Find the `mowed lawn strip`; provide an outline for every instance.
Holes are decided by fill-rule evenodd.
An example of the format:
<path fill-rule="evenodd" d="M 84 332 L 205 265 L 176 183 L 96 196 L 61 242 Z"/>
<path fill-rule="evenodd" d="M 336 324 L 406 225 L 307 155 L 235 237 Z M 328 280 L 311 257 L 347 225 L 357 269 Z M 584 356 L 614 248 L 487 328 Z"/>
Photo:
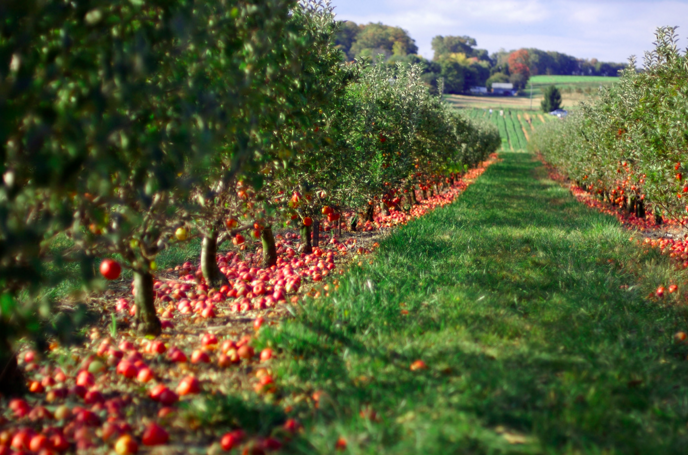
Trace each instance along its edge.
<path fill-rule="evenodd" d="M 453 204 L 399 229 L 382 242 L 369 265 L 369 256 L 342 277 L 338 292 L 303 305 L 295 318 L 261 337 L 263 342 L 278 347 L 278 360 L 273 366 L 284 401 L 305 424 L 305 430 L 294 450 L 303 453 L 332 453 L 340 436 L 346 441 L 345 453 L 368 454 L 401 453 L 435 454 L 532 453 L 563 454 L 683 454 L 688 446 L 688 347 L 673 343 L 673 333 L 686 328 L 686 312 L 673 294 L 658 302 L 647 296 L 658 284 L 682 283 L 686 275 L 676 271 L 667 258 L 629 242 L 629 233 L 613 219 L 576 202 L 566 190 L 546 178 L 545 169 L 528 154 L 502 153 L 503 162 L 494 165 Z M 411 371 L 410 365 L 421 358 L 428 368 Z M 322 391 L 317 407 L 311 397 L 314 391 Z"/>

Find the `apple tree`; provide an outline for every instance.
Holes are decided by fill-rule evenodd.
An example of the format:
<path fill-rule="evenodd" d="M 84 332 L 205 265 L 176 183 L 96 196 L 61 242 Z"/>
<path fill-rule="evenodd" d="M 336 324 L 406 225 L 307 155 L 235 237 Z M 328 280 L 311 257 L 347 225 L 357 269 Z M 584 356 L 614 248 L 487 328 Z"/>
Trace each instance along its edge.
<path fill-rule="evenodd" d="M 227 129 L 233 133 L 226 137 L 196 189 L 193 200 L 197 206 L 193 215 L 194 225 L 203 235 L 201 266 L 205 280 L 211 286 L 223 285 L 227 280 L 218 269 L 216 259 L 217 246 L 232 237 L 236 244 L 246 240 L 240 232 L 247 231 L 263 244 L 264 266 L 274 265 L 277 259 L 272 225 L 289 218 L 293 211 L 288 207 L 285 194 L 298 183 L 294 166 L 301 156 L 310 156 L 321 138 L 317 131 L 322 109 L 329 107 L 345 82 L 338 53 L 334 46 L 335 22 L 331 7 L 315 2 L 301 2 L 292 8 L 288 19 L 274 25 L 274 30 L 269 30 L 264 23 L 260 28 L 270 33 L 270 39 L 254 40 L 254 52 L 263 56 L 254 65 L 250 81 L 239 65 L 222 70 L 222 77 L 214 80 L 213 92 L 223 93 L 222 97 L 236 101 L 227 107 Z M 250 30 L 255 28 L 251 17 L 245 17 L 245 26 Z"/>

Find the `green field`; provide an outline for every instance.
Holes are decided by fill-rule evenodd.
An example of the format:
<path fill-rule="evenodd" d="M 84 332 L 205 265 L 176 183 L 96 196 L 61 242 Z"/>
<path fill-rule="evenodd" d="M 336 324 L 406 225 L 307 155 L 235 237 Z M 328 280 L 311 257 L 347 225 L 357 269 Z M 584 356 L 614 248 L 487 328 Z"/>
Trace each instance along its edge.
<path fill-rule="evenodd" d="M 528 97 L 532 86 L 533 95 L 540 95 L 547 86 L 554 85 L 560 89 L 563 95 L 572 95 L 576 94 L 581 95 L 595 95 L 600 87 L 606 87 L 615 83 L 620 79 L 616 77 L 590 76 L 555 76 L 542 75 L 530 77 L 530 85 L 525 92 Z"/>
<path fill-rule="evenodd" d="M 548 121 L 556 120 L 554 117 L 546 114 L 530 112 L 522 110 L 514 110 L 510 109 L 498 110 L 493 109 L 491 115 L 488 109 L 473 108 L 462 110 L 463 114 L 470 118 L 488 120 L 498 127 L 502 141 L 502 151 L 525 151 L 527 146 L 527 142 L 530 135 L 538 125 Z M 499 114 L 503 111 L 503 115 Z"/>
<path fill-rule="evenodd" d="M 549 85 L 553 84 L 558 85 L 599 84 L 612 84 L 620 79 L 616 77 L 594 76 L 543 75 L 537 75 L 530 78 L 531 83 L 535 85 Z"/>

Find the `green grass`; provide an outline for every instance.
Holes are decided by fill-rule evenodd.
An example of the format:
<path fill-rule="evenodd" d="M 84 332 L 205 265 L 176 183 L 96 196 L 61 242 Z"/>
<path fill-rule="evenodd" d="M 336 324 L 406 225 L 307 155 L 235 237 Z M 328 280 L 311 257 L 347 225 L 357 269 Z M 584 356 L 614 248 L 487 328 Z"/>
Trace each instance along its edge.
<path fill-rule="evenodd" d="M 534 85 L 544 85 L 553 84 L 557 85 L 559 84 L 563 85 L 576 84 L 611 84 L 616 82 L 620 79 L 617 77 L 591 76 L 578 76 L 556 75 L 538 75 L 530 78 L 530 82 Z"/>
<path fill-rule="evenodd" d="M 675 271 L 668 259 L 654 251 L 644 254 L 618 222 L 575 201 L 565 189 L 546 179 L 543 167 L 525 153 L 502 153 L 504 161 L 494 165 L 453 204 L 399 229 L 383 240 L 370 265 L 368 257 L 342 277 L 338 292 L 303 305 L 294 319 L 261 336 L 261 343 L 278 347 L 274 369 L 284 401 L 305 424 L 305 432 L 292 449 L 301 453 L 334 453 L 334 442 L 342 435 L 348 444 L 345 454 L 683 454 L 688 443 L 687 345 L 673 345 L 672 334 L 686 327 L 686 310 L 679 306 L 662 305 L 645 297 L 656 285 L 675 282 L 684 287 L 685 273 Z M 413 372 L 408 365 L 422 358 L 430 368 Z M 325 392 L 317 409 L 309 398 L 316 389 Z M 358 416 L 364 408 L 376 411 L 378 422 Z"/>
<path fill-rule="evenodd" d="M 543 75 L 539 76 L 534 76 L 530 78 L 530 83 L 525 92 L 526 96 L 530 96 L 531 87 L 534 96 L 542 94 L 545 88 L 549 86 L 554 85 L 561 90 L 565 98 L 573 94 L 593 96 L 597 94 L 600 86 L 607 87 L 619 81 L 619 77 L 587 76 L 552 76 Z M 573 104 L 564 102 L 565 109 L 570 109 Z"/>

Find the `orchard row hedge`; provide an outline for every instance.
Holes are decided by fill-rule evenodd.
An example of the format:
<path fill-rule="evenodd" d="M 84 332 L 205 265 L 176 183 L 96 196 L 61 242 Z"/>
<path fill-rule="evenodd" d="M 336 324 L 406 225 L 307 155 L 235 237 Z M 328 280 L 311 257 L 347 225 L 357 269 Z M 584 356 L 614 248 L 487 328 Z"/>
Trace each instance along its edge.
<path fill-rule="evenodd" d="M 594 102 L 582 104 L 579 110 L 562 122 L 550 122 L 538 128 L 531 141 L 531 147 L 581 185 L 612 202 L 623 206 L 640 216 L 644 216 L 647 209 L 653 212 L 659 221 L 664 217 L 681 219 L 688 210 L 688 183 L 685 178 L 688 170 L 688 57 L 678 49 L 675 28 L 666 27 L 657 29 L 655 49 L 646 54 L 644 71 L 637 72 L 634 58 L 626 71 L 622 71 L 620 82 L 607 89 L 601 89 L 599 98 Z"/>

